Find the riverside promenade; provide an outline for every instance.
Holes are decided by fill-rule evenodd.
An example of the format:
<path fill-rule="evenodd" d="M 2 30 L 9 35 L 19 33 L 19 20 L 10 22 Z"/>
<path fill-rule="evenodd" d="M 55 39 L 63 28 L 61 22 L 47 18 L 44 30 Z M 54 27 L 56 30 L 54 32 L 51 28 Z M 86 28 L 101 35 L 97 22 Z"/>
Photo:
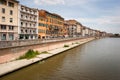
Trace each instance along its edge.
<path fill-rule="evenodd" d="M 1 64 L 0 65 L 0 76 L 3 76 L 4 75 L 12 72 L 20 69 L 30 65 L 37 62 L 44 60 L 48 58 L 56 55 L 60 53 L 68 50 L 78 46 L 82 44 L 86 43 L 95 39 L 96 38 L 86 38 L 86 39 L 79 41 L 81 40 L 76 41 L 73 43 L 69 44 L 69 47 L 65 47 L 63 46 L 52 50 L 46 51 L 49 53 L 45 54 L 41 54 L 34 58 L 30 59 L 15 60 L 13 61 Z"/>

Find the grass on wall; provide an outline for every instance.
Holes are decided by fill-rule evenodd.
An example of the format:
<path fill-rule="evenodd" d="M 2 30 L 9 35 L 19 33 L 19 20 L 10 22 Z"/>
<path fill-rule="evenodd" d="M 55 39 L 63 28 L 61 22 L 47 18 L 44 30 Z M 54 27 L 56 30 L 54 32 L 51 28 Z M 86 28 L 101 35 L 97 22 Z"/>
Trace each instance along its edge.
<path fill-rule="evenodd" d="M 77 44 L 79 44 L 79 42 L 74 43 Z"/>
<path fill-rule="evenodd" d="M 64 47 L 69 47 L 69 45 L 64 45 Z"/>
<path fill-rule="evenodd" d="M 29 49 L 31 50 L 28 50 L 25 54 L 25 55 L 19 57 L 19 59 L 30 59 L 35 57 L 40 54 L 38 51 L 36 51 Z"/>
<path fill-rule="evenodd" d="M 41 53 L 37 51 L 31 50 L 31 49 L 27 51 L 24 55 L 19 57 L 18 60 L 21 59 L 30 59 L 35 57 L 40 54 L 48 54 L 48 52 L 46 51 L 41 52 Z"/>

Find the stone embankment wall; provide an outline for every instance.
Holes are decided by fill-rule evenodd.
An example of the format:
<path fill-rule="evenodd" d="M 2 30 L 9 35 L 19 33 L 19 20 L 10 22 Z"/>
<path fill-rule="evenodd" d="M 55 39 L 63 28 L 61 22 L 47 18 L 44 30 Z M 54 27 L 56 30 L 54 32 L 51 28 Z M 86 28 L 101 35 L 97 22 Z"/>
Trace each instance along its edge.
<path fill-rule="evenodd" d="M 30 41 L 25 41 L 26 44 L 24 44 L 24 42 L 19 44 L 23 44 L 21 45 L 23 46 L 19 45 L 18 47 L 18 45 L 18 43 L 15 43 L 14 43 L 12 47 L 6 48 L 1 48 L 0 51 L 0 63 L 8 62 L 9 61 L 14 60 L 20 56 L 24 54 L 30 49 L 36 50 L 40 52 L 45 51 L 47 51 L 62 47 L 64 47 L 64 45 L 67 45 L 72 44 L 77 42 L 81 42 L 89 39 L 94 39 L 94 37 L 90 38 L 85 38 L 79 39 L 81 38 L 77 39 L 72 39 L 64 40 L 66 39 L 62 40 L 53 40 L 49 41 L 51 40 L 46 40 L 39 42 L 39 41 L 35 43 L 34 40 L 32 44 L 32 41 L 28 42 Z M 16 44 L 17 44 L 17 45 L 14 45 Z"/>
<path fill-rule="evenodd" d="M 61 41 L 70 40 L 74 40 L 78 38 L 62 38 L 64 39 L 61 38 L 59 39 L 47 39 L 49 40 L 46 39 L 42 40 L 38 39 L 34 40 L 22 40 L 8 41 L 0 41 L 0 49 L 9 48 L 23 46 L 27 46 L 31 45 L 40 44 L 48 42 L 54 42 Z M 78 39 L 80 39 L 79 37 Z"/>

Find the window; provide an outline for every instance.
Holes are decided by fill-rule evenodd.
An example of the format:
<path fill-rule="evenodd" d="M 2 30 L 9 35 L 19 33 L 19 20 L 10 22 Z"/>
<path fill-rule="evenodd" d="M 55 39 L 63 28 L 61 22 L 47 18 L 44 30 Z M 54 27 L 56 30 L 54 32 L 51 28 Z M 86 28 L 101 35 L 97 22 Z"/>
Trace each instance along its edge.
<path fill-rule="evenodd" d="M 21 18 L 23 18 L 23 15 L 21 15 Z"/>
<path fill-rule="evenodd" d="M 27 24 L 26 22 L 26 26 L 27 28 Z"/>
<path fill-rule="evenodd" d="M 24 35 L 22 33 L 19 38 L 20 39 L 24 39 Z"/>
<path fill-rule="evenodd" d="M 31 34 L 31 29 L 30 32 Z"/>
<path fill-rule="evenodd" d="M 11 9 L 10 11 L 10 15 L 13 15 L 13 11 Z"/>
<path fill-rule="evenodd" d="M 34 31 L 33 29 L 33 33 L 36 33 L 35 29 Z"/>
<path fill-rule="evenodd" d="M 1 30 L 6 30 L 6 25 L 1 25 Z"/>
<path fill-rule="evenodd" d="M 13 18 L 10 18 L 10 22 L 12 23 L 13 22 Z"/>
<path fill-rule="evenodd" d="M 31 9 L 30 13 L 32 14 L 33 11 Z"/>
<path fill-rule="evenodd" d="M 21 26 L 23 26 L 23 22 L 21 22 Z"/>
<path fill-rule="evenodd" d="M 5 13 L 5 8 L 2 8 L 2 13 Z"/>
<path fill-rule="evenodd" d="M 5 17 L 2 17 L 2 22 L 5 22 Z"/>
<path fill-rule="evenodd" d="M 35 25 L 37 24 L 33 24 L 33 27 L 37 26 Z"/>
<path fill-rule="evenodd" d="M 14 3 L 10 2 L 8 2 L 8 6 L 10 7 L 14 7 Z"/>
<path fill-rule="evenodd" d="M 39 27 L 40 26 L 44 27 L 45 24 L 41 23 L 39 23 Z M 35 24 L 34 25 L 35 27 Z"/>
<path fill-rule="evenodd" d="M 31 28 L 31 24 L 30 22 L 30 26 Z"/>
<path fill-rule="evenodd" d="M 24 9 L 22 6 L 21 8 L 22 12 Z"/>
<path fill-rule="evenodd" d="M 14 40 L 14 34 L 9 34 L 9 40 Z"/>
<path fill-rule="evenodd" d="M 28 12 L 28 9 L 26 9 L 26 12 Z"/>
<path fill-rule="evenodd" d="M 23 26 L 23 22 L 21 22 L 21 26 Z"/>
<path fill-rule="evenodd" d="M 23 30 L 21 30 L 21 33 L 23 33 Z"/>
<path fill-rule="evenodd" d="M 30 19 L 31 21 L 31 16 Z"/>
<path fill-rule="evenodd" d="M 26 20 L 28 17 L 29 16 L 26 16 Z"/>
<path fill-rule="evenodd" d="M 48 26 L 48 24 L 45 24 L 46 29 Z"/>
<path fill-rule="evenodd" d="M 8 3 L 4 0 L 0 0 L 0 4 L 6 5 Z"/>
<path fill-rule="evenodd" d="M 14 30 L 14 26 L 9 26 L 9 30 Z"/>
<path fill-rule="evenodd" d="M 33 19 L 36 20 L 36 18 Z"/>
<path fill-rule="evenodd" d="M 34 13 L 35 14 L 36 14 L 35 10 Z"/>
<path fill-rule="evenodd" d="M 1 36 L 1 40 L 6 40 L 6 34 L 2 34 Z"/>
<path fill-rule="evenodd" d="M 25 30 L 26 33 L 29 31 Z"/>

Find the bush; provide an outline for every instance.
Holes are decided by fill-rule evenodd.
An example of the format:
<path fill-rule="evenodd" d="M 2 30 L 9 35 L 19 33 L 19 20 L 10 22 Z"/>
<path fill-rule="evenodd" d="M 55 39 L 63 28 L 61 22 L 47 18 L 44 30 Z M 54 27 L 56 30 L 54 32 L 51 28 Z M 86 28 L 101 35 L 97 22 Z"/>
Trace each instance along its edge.
<path fill-rule="evenodd" d="M 69 45 L 64 45 L 64 47 L 69 47 Z"/>
<path fill-rule="evenodd" d="M 19 57 L 19 59 L 30 59 L 35 57 L 40 54 L 38 51 L 36 51 L 29 49 L 31 50 L 28 50 L 25 54 L 25 55 Z"/>

